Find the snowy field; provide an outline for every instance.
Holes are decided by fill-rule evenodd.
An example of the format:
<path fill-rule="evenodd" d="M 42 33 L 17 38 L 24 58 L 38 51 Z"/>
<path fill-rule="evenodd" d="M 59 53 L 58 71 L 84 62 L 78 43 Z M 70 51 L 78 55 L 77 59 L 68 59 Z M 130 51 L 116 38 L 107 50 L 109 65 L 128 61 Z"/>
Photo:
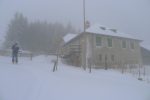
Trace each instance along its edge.
<path fill-rule="evenodd" d="M 102 70 L 92 70 L 92 71 L 91 75 L 88 71 L 81 70 L 83 69 L 68 66 L 61 63 L 59 63 L 58 67 L 58 71 L 54 72 L 52 72 L 53 67 L 53 63 L 50 61 L 54 58 L 52 57 L 39 56 L 34 58 L 31 62 L 29 58 L 20 58 L 19 60 L 19 64 L 14 64 L 14 66 L 11 62 L 11 58 L 9 57 L 0 57 L 0 100 L 150 100 L 150 84 L 145 81 L 140 81 L 136 78 L 129 74 L 121 74 L 120 72 L 109 70 L 108 71 Z"/>

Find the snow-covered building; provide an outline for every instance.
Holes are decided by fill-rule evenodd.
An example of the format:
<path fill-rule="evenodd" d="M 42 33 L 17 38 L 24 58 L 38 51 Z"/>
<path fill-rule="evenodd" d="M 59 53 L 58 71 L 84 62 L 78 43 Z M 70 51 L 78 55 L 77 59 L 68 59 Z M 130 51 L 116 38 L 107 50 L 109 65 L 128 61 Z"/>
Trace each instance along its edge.
<path fill-rule="evenodd" d="M 119 32 L 115 29 L 110 29 L 97 24 L 92 26 L 85 30 L 87 31 L 79 34 L 72 34 L 74 35 L 68 34 L 68 35 L 64 37 L 64 42 L 65 42 L 62 48 L 62 53 L 67 62 L 73 65 L 77 66 L 81 66 L 84 68 L 89 67 L 87 66 L 92 65 L 92 67 L 99 68 L 108 68 L 108 66 L 111 67 L 120 67 L 128 65 L 141 65 L 142 63 L 141 55 L 140 44 L 141 40 L 128 34 L 123 33 Z"/>

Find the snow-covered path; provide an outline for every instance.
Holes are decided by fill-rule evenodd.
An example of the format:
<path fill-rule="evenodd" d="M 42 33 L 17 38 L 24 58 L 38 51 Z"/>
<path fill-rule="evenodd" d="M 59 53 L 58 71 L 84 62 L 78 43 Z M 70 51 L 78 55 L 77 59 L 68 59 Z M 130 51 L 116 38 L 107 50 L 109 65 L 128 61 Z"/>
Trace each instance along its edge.
<path fill-rule="evenodd" d="M 20 60 L 19 64 L 15 65 L 11 64 L 11 59 L 8 57 L 0 57 L 0 100 L 150 100 L 150 85 L 145 82 L 138 81 L 138 80 L 129 75 L 122 75 L 121 73 L 109 70 L 108 71 L 102 70 L 93 70 L 91 74 L 79 68 L 71 67 L 60 63 L 58 66 L 58 71 L 54 72 L 52 72 L 53 63 L 51 61 L 52 57 L 48 57 L 41 56 L 34 58 L 32 62 L 31 60 L 30 62 L 29 58 L 20 58 Z"/>

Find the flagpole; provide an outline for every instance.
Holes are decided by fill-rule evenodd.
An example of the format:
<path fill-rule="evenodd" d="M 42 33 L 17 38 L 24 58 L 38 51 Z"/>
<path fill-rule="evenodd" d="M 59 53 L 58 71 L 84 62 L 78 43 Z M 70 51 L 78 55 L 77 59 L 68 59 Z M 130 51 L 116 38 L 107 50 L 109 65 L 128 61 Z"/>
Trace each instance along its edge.
<path fill-rule="evenodd" d="M 83 21 L 84 27 L 84 33 L 85 31 L 85 0 L 83 0 L 83 15 L 84 23 Z"/>

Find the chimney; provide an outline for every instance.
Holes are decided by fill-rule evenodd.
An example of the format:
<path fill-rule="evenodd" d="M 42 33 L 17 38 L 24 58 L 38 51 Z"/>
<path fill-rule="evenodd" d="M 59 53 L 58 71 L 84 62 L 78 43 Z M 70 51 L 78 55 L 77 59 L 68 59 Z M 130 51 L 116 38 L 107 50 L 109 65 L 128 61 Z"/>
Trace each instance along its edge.
<path fill-rule="evenodd" d="M 87 30 L 90 26 L 90 23 L 91 22 L 87 21 L 85 23 L 85 27 Z"/>

